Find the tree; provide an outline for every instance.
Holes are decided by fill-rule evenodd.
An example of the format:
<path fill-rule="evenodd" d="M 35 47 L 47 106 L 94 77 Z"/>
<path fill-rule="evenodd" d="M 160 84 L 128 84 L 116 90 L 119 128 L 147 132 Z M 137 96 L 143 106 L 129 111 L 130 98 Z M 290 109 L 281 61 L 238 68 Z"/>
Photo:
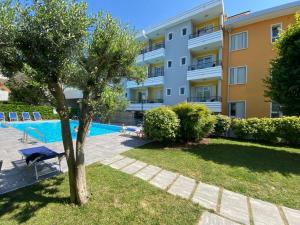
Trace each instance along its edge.
<path fill-rule="evenodd" d="M 278 57 L 271 61 L 271 66 L 270 73 L 269 77 L 265 81 L 267 88 L 266 92 L 266 96 L 275 101 L 281 105 L 281 109 L 285 115 L 300 115 L 300 49 L 300 14 L 296 14 L 295 18 L 296 22 L 288 27 L 286 31 L 282 32 L 279 37 L 275 44 L 275 46 L 278 51 Z"/>
<path fill-rule="evenodd" d="M 12 101 L 19 102 L 23 102 L 30 105 L 42 105 L 48 103 L 49 103 L 47 96 L 45 96 L 45 87 L 43 87 L 38 83 L 35 82 L 25 75 L 20 73 L 19 73 L 9 79 L 6 83 L 6 85 L 10 90 L 9 98 L 11 102 Z"/>
<path fill-rule="evenodd" d="M 107 94 L 111 91 L 117 90 L 122 79 L 132 79 L 139 80 L 143 79 L 141 69 L 135 67 L 135 59 L 140 49 L 134 38 L 134 33 L 126 26 L 122 25 L 108 14 L 105 15 L 101 13 L 92 17 L 86 15 L 86 4 L 69 0 L 41 0 L 33 1 L 32 5 L 23 7 L 18 6 L 14 7 L 7 1 L 0 6 L 1 14 L 9 12 L 9 17 L 0 18 L 0 26 L 6 29 L 12 39 L 8 41 L 0 34 L 0 43 L 3 47 L 0 51 L 0 65 L 3 71 L 8 71 L 8 74 L 13 73 L 17 70 L 27 75 L 29 70 L 34 81 L 47 88 L 46 92 L 51 94 L 53 98 L 52 102 L 58 112 L 61 122 L 63 143 L 68 166 L 71 203 L 83 204 L 88 201 L 84 160 L 84 144 L 92 119 L 102 105 L 107 104 Z M 63 90 L 67 86 L 78 88 L 83 92 L 76 145 L 74 150 L 70 128 L 68 107 Z M 1 61 L 1 56 L 5 54 L 11 58 L 8 62 Z"/>

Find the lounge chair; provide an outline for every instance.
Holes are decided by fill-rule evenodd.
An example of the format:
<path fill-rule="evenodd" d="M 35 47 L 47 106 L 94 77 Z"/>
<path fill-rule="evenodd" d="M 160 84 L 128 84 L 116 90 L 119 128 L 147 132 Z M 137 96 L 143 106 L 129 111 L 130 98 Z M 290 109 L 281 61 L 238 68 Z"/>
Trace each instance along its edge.
<path fill-rule="evenodd" d="M 42 118 L 39 112 L 33 112 L 33 117 L 35 121 L 43 120 L 42 119 Z"/>
<path fill-rule="evenodd" d="M 126 126 L 128 127 L 122 126 L 121 131 L 120 130 L 121 134 L 125 135 L 129 135 L 130 136 L 135 135 L 142 138 L 144 137 L 144 133 L 142 127 L 134 127 Z"/>
<path fill-rule="evenodd" d="M 0 121 L 5 121 L 5 114 L 2 112 L 0 112 Z"/>
<path fill-rule="evenodd" d="M 59 171 L 61 172 L 61 162 L 63 158 L 65 155 L 65 153 L 58 153 L 44 146 L 39 146 L 41 147 L 37 147 L 19 150 L 19 152 L 22 156 L 22 159 L 25 159 L 27 165 L 30 166 L 34 166 L 35 170 L 35 174 L 36 180 L 38 180 L 40 176 L 48 175 L 48 174 L 52 173 L 57 172 L 57 168 L 49 171 L 41 171 L 39 174 L 38 167 L 38 166 L 44 162 L 44 161 L 52 159 L 57 158 L 59 167 Z"/>
<path fill-rule="evenodd" d="M 30 121 L 31 120 L 29 112 L 22 112 L 22 117 L 23 121 Z"/>
<path fill-rule="evenodd" d="M 12 121 L 18 121 L 18 116 L 16 112 L 9 112 L 9 120 Z"/>

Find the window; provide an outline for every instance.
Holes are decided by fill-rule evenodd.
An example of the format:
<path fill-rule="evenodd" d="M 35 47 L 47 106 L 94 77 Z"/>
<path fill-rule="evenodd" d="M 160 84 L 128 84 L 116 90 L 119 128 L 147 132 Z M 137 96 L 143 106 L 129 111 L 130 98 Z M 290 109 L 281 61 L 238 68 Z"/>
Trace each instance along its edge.
<path fill-rule="evenodd" d="M 208 86 L 200 86 L 202 87 L 197 87 L 195 90 L 196 96 L 199 102 L 204 102 L 209 101 L 209 100 L 211 97 L 212 88 Z"/>
<path fill-rule="evenodd" d="M 181 66 L 186 65 L 186 57 L 182 57 L 180 61 L 180 64 Z"/>
<path fill-rule="evenodd" d="M 271 28 L 271 41 L 273 42 L 277 41 L 276 40 L 279 36 L 280 32 L 282 29 L 282 24 L 274 24 L 276 25 L 272 25 Z"/>
<path fill-rule="evenodd" d="M 278 118 L 282 116 L 282 113 L 280 109 L 280 106 L 277 102 L 273 101 L 271 103 L 271 118 Z"/>
<path fill-rule="evenodd" d="M 246 75 L 247 71 L 246 67 L 238 67 L 234 68 L 230 68 L 230 76 L 229 83 L 232 84 L 245 84 L 246 82 Z"/>
<path fill-rule="evenodd" d="M 187 34 L 187 28 L 183 28 L 182 31 L 182 36 L 186 36 Z"/>
<path fill-rule="evenodd" d="M 168 39 L 169 41 L 173 39 L 173 33 L 169 33 L 168 35 Z"/>
<path fill-rule="evenodd" d="M 213 56 L 211 55 L 203 57 L 197 59 L 197 67 L 198 69 L 202 69 L 210 67 L 214 66 L 213 65 Z"/>
<path fill-rule="evenodd" d="M 168 68 L 171 68 L 172 66 L 172 61 L 168 61 Z"/>
<path fill-rule="evenodd" d="M 248 46 L 248 34 L 247 32 L 244 32 L 240 33 L 231 35 L 231 39 L 230 44 L 231 51 L 234 51 L 247 48 Z"/>
<path fill-rule="evenodd" d="M 163 76 L 164 68 L 165 67 L 155 67 L 154 70 L 154 74 L 155 78 L 157 76 Z"/>
<path fill-rule="evenodd" d="M 185 95 L 185 87 L 180 87 L 179 90 L 179 95 Z"/>
<path fill-rule="evenodd" d="M 166 94 L 167 96 L 171 96 L 171 89 L 169 88 L 166 89 Z"/>
<path fill-rule="evenodd" d="M 229 104 L 229 115 L 230 117 L 239 118 L 245 118 L 245 102 L 232 102 L 230 103 Z"/>

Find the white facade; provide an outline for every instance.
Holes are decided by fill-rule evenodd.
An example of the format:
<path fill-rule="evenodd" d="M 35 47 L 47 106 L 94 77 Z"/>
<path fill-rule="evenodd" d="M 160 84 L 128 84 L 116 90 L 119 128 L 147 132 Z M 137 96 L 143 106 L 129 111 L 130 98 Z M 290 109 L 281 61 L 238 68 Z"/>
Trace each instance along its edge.
<path fill-rule="evenodd" d="M 8 101 L 9 96 L 9 92 L 5 91 L 1 91 L 0 89 L 0 101 Z"/>
<path fill-rule="evenodd" d="M 148 45 L 142 51 L 136 60 L 137 65 L 143 65 L 148 67 L 148 72 L 152 70 L 144 82 L 139 84 L 133 81 L 127 81 L 126 87 L 127 98 L 131 103 L 127 110 L 132 111 L 143 111 L 157 107 L 161 105 L 174 105 L 183 102 L 187 102 L 201 104 L 205 104 L 212 112 L 221 113 L 221 97 L 217 96 L 205 97 L 206 98 L 198 97 L 199 92 L 195 91 L 192 87 L 196 82 L 200 82 L 208 80 L 214 80 L 218 85 L 214 87 L 214 92 L 220 95 L 221 91 L 222 69 L 222 58 L 223 36 L 222 26 L 214 24 L 208 29 L 198 28 L 199 24 L 209 23 L 209 21 L 215 20 L 219 21 L 218 24 L 223 25 L 223 0 L 211 0 L 194 8 L 176 16 L 156 26 L 144 30 L 137 36 L 137 40 Z M 198 55 L 210 51 L 216 51 L 219 53 L 210 60 L 214 61 L 201 67 L 194 55 Z M 162 90 L 162 97 L 157 98 L 153 93 L 156 88 Z M 152 76 L 153 70 L 162 74 L 160 77 L 156 74 Z M 141 102 L 146 103 L 142 105 Z"/>

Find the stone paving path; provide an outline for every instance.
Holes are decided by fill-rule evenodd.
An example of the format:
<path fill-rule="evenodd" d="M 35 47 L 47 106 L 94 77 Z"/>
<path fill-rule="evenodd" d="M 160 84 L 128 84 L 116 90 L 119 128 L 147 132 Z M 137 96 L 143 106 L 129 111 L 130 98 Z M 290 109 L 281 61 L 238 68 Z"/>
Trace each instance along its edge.
<path fill-rule="evenodd" d="M 168 192 L 173 195 L 188 199 L 211 211 L 212 212 L 205 212 L 201 217 L 198 225 L 237 225 L 241 224 L 250 225 L 300 225 L 300 211 L 280 206 L 275 205 L 271 203 L 252 198 L 211 185 L 200 182 L 188 177 L 150 165 L 140 161 L 119 155 L 110 158 L 100 159 L 100 163 L 104 164 L 128 174 L 132 175 L 150 183 L 150 184 Z"/>

